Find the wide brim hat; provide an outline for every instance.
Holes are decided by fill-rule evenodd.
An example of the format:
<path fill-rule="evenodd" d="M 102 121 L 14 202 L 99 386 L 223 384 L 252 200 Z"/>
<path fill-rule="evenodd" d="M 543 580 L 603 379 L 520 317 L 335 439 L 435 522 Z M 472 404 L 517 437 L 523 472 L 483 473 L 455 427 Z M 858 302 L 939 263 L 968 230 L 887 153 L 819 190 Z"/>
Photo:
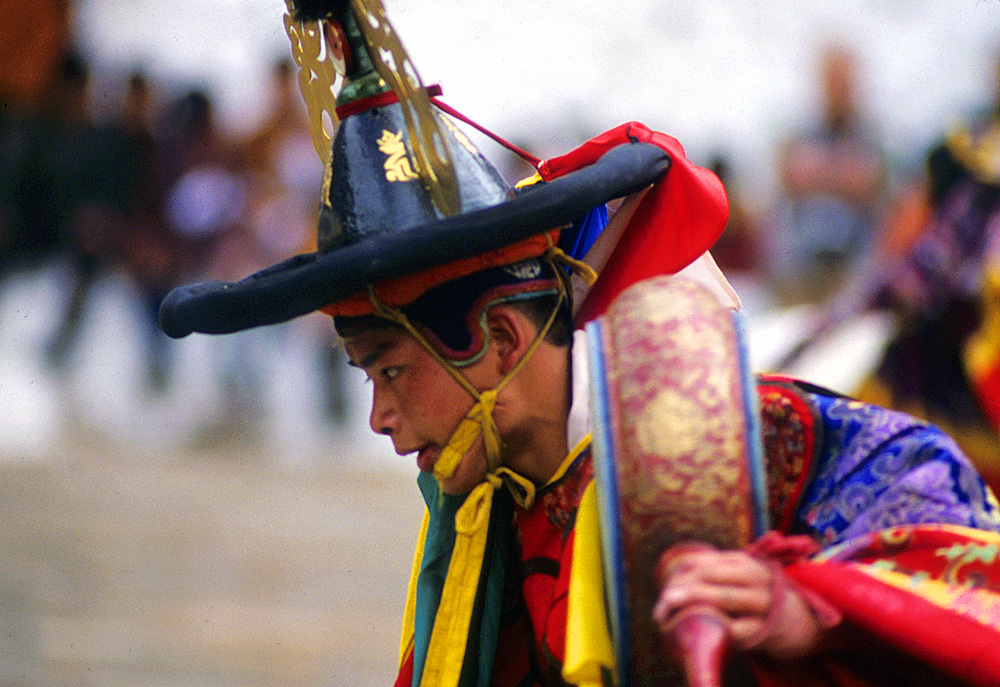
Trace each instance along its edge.
<path fill-rule="evenodd" d="M 162 330 L 171 337 L 182 337 L 193 332 L 220 334 L 284 322 L 365 292 L 369 286 L 393 278 L 426 273 L 426 290 L 442 281 L 494 265 L 512 263 L 544 252 L 546 231 L 571 224 L 596 206 L 640 190 L 660 178 L 669 167 L 670 157 L 665 151 L 650 144 L 630 143 L 613 148 L 592 165 L 548 183 L 533 186 L 504 201 L 452 217 L 429 220 L 408 227 L 402 214 L 399 223 L 341 246 L 298 255 L 237 282 L 210 281 L 176 288 L 164 300 L 159 311 Z M 445 266 L 453 267 L 436 276 L 431 270 Z M 536 236 L 541 241 L 524 243 Z M 418 286 L 412 297 L 420 295 Z"/>
<path fill-rule="evenodd" d="M 374 288 L 388 306 L 402 307 L 442 283 L 489 268 L 543 255 L 558 239 L 558 232 L 585 216 L 592 208 L 650 187 L 664 177 L 678 153 L 647 128 L 633 122 L 586 143 L 569 154 L 538 165 L 538 182 L 514 191 L 424 88 L 390 90 L 369 63 L 372 53 L 360 39 L 356 21 L 349 12 L 340 18 L 354 56 L 355 89 L 345 88 L 337 104 L 338 125 L 330 149 L 321 196 L 317 251 L 295 256 L 236 282 L 209 281 L 175 288 L 161 303 L 160 320 L 162 331 L 177 339 L 193 332 L 220 334 L 276 324 L 319 310 L 335 315 L 364 315 Z M 715 241 L 725 221 L 724 211 L 720 221 L 712 215 L 710 232 L 700 230 L 696 247 L 688 247 L 680 262 L 689 263 Z M 447 159 L 448 180 L 436 179 L 435 160 Z"/>

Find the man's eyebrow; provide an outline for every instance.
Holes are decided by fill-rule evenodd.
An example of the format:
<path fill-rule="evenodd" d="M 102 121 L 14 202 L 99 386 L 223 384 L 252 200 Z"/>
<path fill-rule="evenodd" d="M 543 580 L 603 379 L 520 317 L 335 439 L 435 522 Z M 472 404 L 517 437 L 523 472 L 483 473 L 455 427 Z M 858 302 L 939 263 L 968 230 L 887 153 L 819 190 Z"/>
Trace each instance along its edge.
<path fill-rule="evenodd" d="M 348 364 L 359 369 L 366 369 L 372 365 L 380 357 L 388 350 L 393 347 L 392 343 L 387 342 L 378 345 L 371 353 L 357 362 L 348 359 Z"/>

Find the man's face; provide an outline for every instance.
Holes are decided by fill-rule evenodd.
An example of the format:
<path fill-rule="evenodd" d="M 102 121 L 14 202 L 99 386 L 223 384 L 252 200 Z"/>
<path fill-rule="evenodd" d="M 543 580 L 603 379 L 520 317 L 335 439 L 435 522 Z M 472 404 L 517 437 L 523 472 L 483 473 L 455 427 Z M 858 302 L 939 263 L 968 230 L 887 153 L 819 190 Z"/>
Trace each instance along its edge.
<path fill-rule="evenodd" d="M 403 331 L 387 328 L 373 328 L 343 339 L 351 364 L 365 371 L 373 391 L 370 427 L 377 433 L 389 436 L 398 455 L 416 454 L 417 467 L 422 471 L 431 471 L 456 427 L 474 403 L 470 394 L 414 339 Z M 462 494 L 468 492 L 485 478 L 486 470 L 485 452 L 481 438 L 464 457 L 453 475 L 440 483 L 446 493 Z M 489 388 L 476 382 L 489 384 L 491 380 L 476 379 L 483 376 L 486 366 L 481 361 L 461 370 L 479 390 Z"/>

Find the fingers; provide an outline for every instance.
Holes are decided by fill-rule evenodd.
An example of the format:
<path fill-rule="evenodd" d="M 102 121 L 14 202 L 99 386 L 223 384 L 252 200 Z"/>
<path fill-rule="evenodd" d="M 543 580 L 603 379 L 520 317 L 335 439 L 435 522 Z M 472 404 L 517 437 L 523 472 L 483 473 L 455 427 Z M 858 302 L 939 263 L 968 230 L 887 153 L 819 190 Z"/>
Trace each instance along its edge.
<path fill-rule="evenodd" d="M 671 633 L 680 613 L 689 609 L 706 608 L 722 619 L 733 644 L 742 649 L 760 649 L 781 660 L 803 657 L 818 644 L 824 630 L 815 615 L 799 593 L 788 585 L 781 570 L 771 566 L 741 551 L 720 551 L 706 547 L 675 547 L 661 558 L 661 591 L 651 615 L 664 633 Z"/>
<path fill-rule="evenodd" d="M 672 614 L 688 606 L 698 604 L 711 606 L 732 617 L 748 615 L 766 615 L 771 603 L 771 591 L 765 588 L 728 586 L 702 583 L 678 583 L 664 590 L 654 608 L 653 617 L 659 622 L 666 622 Z"/>
<path fill-rule="evenodd" d="M 770 569 L 766 565 L 742 551 L 721 551 L 713 549 L 701 548 L 683 554 L 672 559 L 667 568 L 667 573 L 671 578 L 687 576 L 713 584 L 728 584 L 748 587 L 768 583 L 771 578 Z"/>
<path fill-rule="evenodd" d="M 730 617 L 737 618 L 744 616 L 766 615 L 772 602 L 772 572 L 767 566 L 746 554 L 738 551 L 723 552 L 710 549 L 706 549 L 682 554 L 672 559 L 666 567 L 665 583 L 653 611 L 654 620 L 661 624 L 669 621 L 672 614 L 692 604 L 704 604 L 712 606 Z"/>
<path fill-rule="evenodd" d="M 754 648 L 759 644 L 767 626 L 766 615 L 745 616 L 731 619 L 729 625 L 729 635 L 734 645 L 741 649 L 747 649 Z"/>

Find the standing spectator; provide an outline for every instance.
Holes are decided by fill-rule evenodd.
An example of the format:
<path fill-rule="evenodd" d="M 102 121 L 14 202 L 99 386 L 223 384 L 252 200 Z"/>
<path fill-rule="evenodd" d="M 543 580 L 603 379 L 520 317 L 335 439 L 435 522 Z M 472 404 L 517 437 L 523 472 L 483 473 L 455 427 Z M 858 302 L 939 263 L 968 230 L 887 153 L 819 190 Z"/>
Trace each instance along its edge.
<path fill-rule="evenodd" d="M 119 127 L 97 124 L 91 111 L 89 66 L 81 54 L 69 54 L 62 64 L 53 97 L 47 142 L 36 151 L 32 173 L 27 176 L 23 199 L 33 206 L 24 214 L 26 231 L 31 240 L 51 243 L 66 257 L 72 283 L 68 305 L 47 351 L 50 362 L 59 369 L 64 365 L 79 335 L 87 298 L 99 274 L 111 261 L 125 229 L 125 213 L 129 205 L 134 175 L 129 167 L 129 144 Z"/>
<path fill-rule="evenodd" d="M 801 300 L 820 300 L 838 285 L 842 274 L 870 239 L 883 191 L 885 171 L 877 136 L 864 118 L 857 100 L 857 70 L 854 56 L 843 47 L 829 47 L 822 54 L 821 66 L 823 117 L 818 126 L 790 140 L 784 149 L 780 164 L 784 193 L 776 208 L 770 230 L 769 269 L 782 296 Z"/>
<path fill-rule="evenodd" d="M 712 158 L 709 167 L 723 183 L 729 200 L 729 215 L 722 234 L 711 250 L 714 260 L 740 294 L 741 301 L 748 311 L 763 310 L 770 305 L 770 293 L 763 275 L 762 243 L 759 217 L 746 202 L 727 155 L 720 153 Z"/>
<path fill-rule="evenodd" d="M 953 129 L 927 156 L 926 178 L 917 198 L 909 201 L 920 209 L 909 213 L 915 221 L 893 223 L 882 242 L 895 248 L 895 255 L 886 254 L 880 274 L 885 302 L 900 315 L 901 329 L 890 345 L 875 378 L 865 391 L 872 400 L 911 412 L 947 428 L 992 483 L 1000 487 L 1000 176 L 997 172 L 1000 155 L 1000 109 L 995 105 L 966 125 Z"/>

